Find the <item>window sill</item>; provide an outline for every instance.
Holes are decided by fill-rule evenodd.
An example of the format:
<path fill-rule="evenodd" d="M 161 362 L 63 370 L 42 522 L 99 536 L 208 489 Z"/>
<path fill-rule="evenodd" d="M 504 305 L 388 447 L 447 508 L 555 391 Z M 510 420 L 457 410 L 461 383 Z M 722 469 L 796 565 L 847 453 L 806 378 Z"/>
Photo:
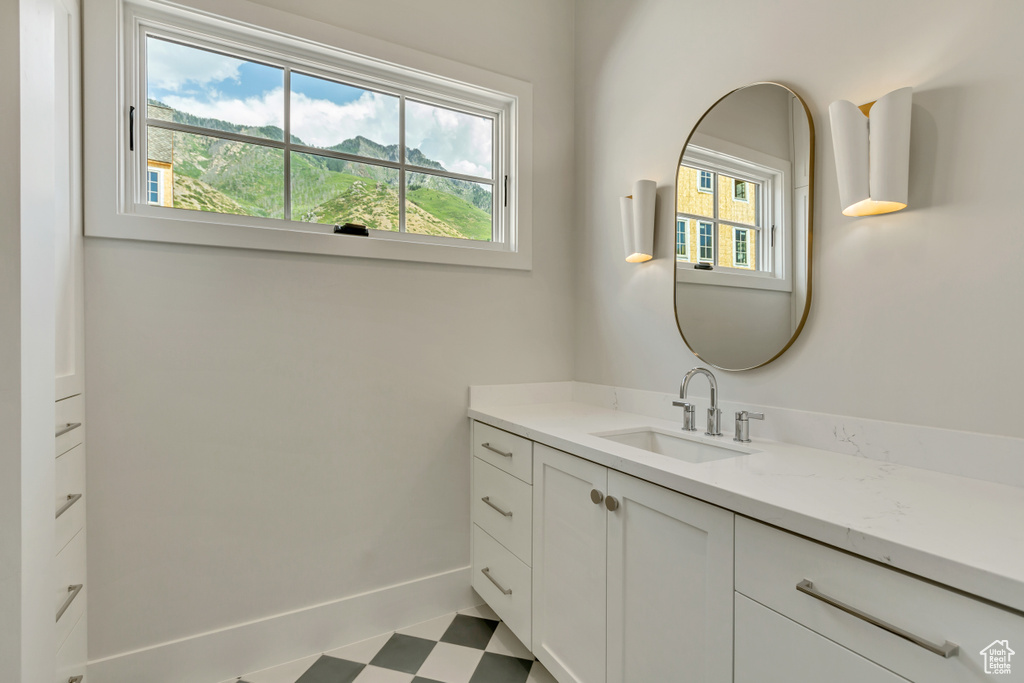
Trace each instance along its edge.
<path fill-rule="evenodd" d="M 728 272 L 720 269 L 711 271 L 694 269 L 692 264 L 684 262 L 676 262 L 676 283 L 690 283 L 775 291 L 792 292 L 792 281 L 788 279 L 780 279 L 768 274 L 742 273 Z"/>
<path fill-rule="evenodd" d="M 215 223 L 207 216 L 187 220 L 120 213 L 105 221 L 87 222 L 85 233 L 86 237 L 94 237 L 195 245 L 394 260 L 524 270 L 532 269 L 530 244 L 520 244 L 517 251 L 504 250 L 499 244 L 481 243 L 463 245 L 443 238 L 436 238 L 432 241 L 407 241 L 394 238 L 391 233 L 372 231 L 369 237 L 332 234 L 332 226 L 311 224 L 307 230 L 229 223 L 233 216 L 214 216 Z"/>

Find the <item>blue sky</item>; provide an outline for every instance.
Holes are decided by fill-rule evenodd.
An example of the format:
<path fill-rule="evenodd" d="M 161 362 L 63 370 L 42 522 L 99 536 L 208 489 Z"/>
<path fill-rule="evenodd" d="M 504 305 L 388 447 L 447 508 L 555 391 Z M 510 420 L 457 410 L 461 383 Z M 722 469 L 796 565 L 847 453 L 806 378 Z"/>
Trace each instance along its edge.
<path fill-rule="evenodd" d="M 202 117 L 215 118 L 246 126 L 283 126 L 283 70 L 151 37 L 147 40 L 147 60 L 148 96 L 181 111 Z M 292 73 L 291 132 L 310 146 L 331 147 L 358 135 L 386 146 L 399 143 L 399 99 L 395 97 L 296 73 Z M 491 177 L 492 140 L 490 119 L 409 101 L 407 106 L 406 143 L 453 171 L 482 177 Z"/>

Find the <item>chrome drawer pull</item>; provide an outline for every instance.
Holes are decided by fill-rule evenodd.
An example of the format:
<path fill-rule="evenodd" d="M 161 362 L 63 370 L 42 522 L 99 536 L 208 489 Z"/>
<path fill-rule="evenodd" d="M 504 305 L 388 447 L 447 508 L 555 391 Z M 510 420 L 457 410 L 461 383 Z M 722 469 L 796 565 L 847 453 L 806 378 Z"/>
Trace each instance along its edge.
<path fill-rule="evenodd" d="M 504 516 L 510 518 L 513 516 L 513 512 L 504 510 L 491 502 L 489 496 L 486 496 L 480 499 L 486 504 Z"/>
<path fill-rule="evenodd" d="M 68 596 L 56 615 L 56 620 L 58 622 L 84 587 L 84 584 L 68 585 Z"/>
<path fill-rule="evenodd" d="M 80 675 L 79 676 L 75 676 L 68 679 L 68 683 L 80 683 L 84 680 L 84 676 Z"/>
<path fill-rule="evenodd" d="M 82 426 L 82 423 L 66 423 L 63 427 L 57 428 L 55 434 L 55 438 L 63 435 L 77 428 Z"/>
<path fill-rule="evenodd" d="M 816 589 L 811 581 L 805 579 L 796 585 L 797 590 L 862 620 L 911 642 L 935 654 L 948 658 L 955 656 L 958 652 L 959 646 L 948 641 L 942 645 L 938 645 L 910 633 L 900 628 L 868 614 L 820 592 Z"/>
<path fill-rule="evenodd" d="M 55 519 L 60 517 L 65 512 L 76 502 L 83 497 L 83 494 L 68 494 L 67 498 L 67 502 L 60 508 L 56 512 Z"/>
<path fill-rule="evenodd" d="M 492 582 L 495 587 L 505 595 L 511 595 L 513 590 L 507 589 L 501 586 L 491 575 L 489 571 L 489 567 L 484 567 L 481 571 L 487 579 L 488 579 Z"/>
<path fill-rule="evenodd" d="M 488 443 L 482 443 L 481 446 L 486 449 L 491 451 L 504 457 L 510 458 L 513 457 L 513 453 L 500 450 L 490 445 L 489 441 Z"/>

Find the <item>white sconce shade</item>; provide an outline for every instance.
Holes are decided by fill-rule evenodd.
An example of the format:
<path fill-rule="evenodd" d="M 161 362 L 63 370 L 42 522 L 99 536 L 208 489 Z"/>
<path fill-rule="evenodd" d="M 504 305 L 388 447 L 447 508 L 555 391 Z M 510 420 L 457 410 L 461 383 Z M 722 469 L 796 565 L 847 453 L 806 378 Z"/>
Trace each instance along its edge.
<path fill-rule="evenodd" d="M 829 108 L 842 211 L 846 216 L 864 216 L 888 213 L 900 210 L 907 207 L 908 189 L 912 88 L 906 87 L 889 93 L 873 103 L 859 107 L 847 101 L 834 101 Z"/>
<path fill-rule="evenodd" d="M 633 195 L 620 198 L 620 209 L 626 261 L 633 263 L 645 262 L 653 258 L 654 217 L 655 209 L 656 183 L 650 180 L 640 180 L 635 183 Z"/>

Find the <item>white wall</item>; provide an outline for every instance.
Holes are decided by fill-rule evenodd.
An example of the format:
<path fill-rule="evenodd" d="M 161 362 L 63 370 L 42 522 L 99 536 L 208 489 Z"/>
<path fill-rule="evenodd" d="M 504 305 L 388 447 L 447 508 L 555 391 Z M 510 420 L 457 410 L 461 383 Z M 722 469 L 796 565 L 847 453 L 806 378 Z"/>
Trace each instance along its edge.
<path fill-rule="evenodd" d="M 52 6 L 48 0 L 4 0 L 0 9 L 6 21 L 0 22 L 0 58 L 6 67 L 0 79 L 5 95 L 0 106 L 0 121 L 5 122 L 0 137 L 0 680 L 27 683 L 52 679 L 55 635 L 52 573 L 54 525 L 54 455 L 53 451 L 55 342 L 54 289 L 53 170 L 54 150 L 51 138 L 54 102 Z"/>
<path fill-rule="evenodd" d="M 89 492 L 90 660 L 465 566 L 469 563 L 469 502 L 468 385 L 571 378 L 572 356 L 572 5 L 568 0 L 446 0 L 435 2 L 400 0 L 338 4 L 324 0 L 266 0 L 269 6 L 531 82 L 534 88 L 534 268 L 529 272 L 91 239 L 86 244 L 86 310 L 89 438 Z"/>
<path fill-rule="evenodd" d="M 672 204 L 675 161 L 692 125 L 721 95 L 745 83 L 775 79 L 799 91 L 811 108 L 818 134 L 812 309 L 803 334 L 783 357 L 761 370 L 735 374 L 718 372 L 723 397 L 731 400 L 1024 437 L 1019 394 L 1024 378 L 1020 292 L 1024 291 L 1024 207 L 1018 199 L 1024 143 L 1019 122 L 1024 100 L 1023 4 L 1003 1 L 920 0 L 831 3 L 803 0 L 770 3 L 748 0 L 728 4 L 675 0 L 587 0 L 576 5 L 576 111 L 578 264 L 576 380 L 670 392 L 696 360 L 681 341 L 672 316 Z M 840 214 L 826 106 L 838 98 L 864 103 L 906 84 L 915 87 L 909 210 L 884 217 L 849 219 Z M 655 261 L 638 266 L 622 262 L 616 203 L 638 177 L 659 181 L 659 211 Z"/>

